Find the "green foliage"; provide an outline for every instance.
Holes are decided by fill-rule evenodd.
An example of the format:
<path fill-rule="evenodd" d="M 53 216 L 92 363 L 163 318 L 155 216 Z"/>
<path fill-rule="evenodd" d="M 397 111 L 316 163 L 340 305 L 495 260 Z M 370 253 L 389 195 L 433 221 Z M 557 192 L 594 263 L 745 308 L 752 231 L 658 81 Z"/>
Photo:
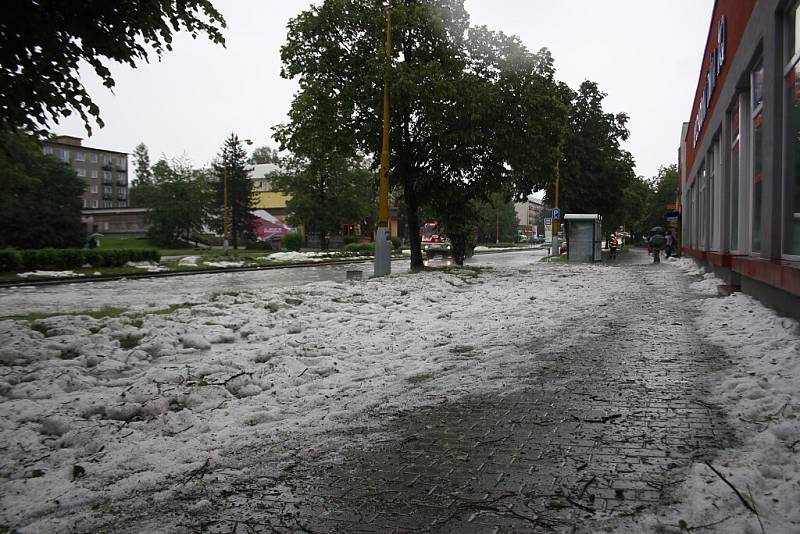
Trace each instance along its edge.
<path fill-rule="evenodd" d="M 393 7 L 394 41 L 390 86 L 392 106 L 391 128 L 393 176 L 402 193 L 410 235 L 412 269 L 422 265 L 419 233 L 419 210 L 434 197 L 443 197 L 454 187 L 465 187 L 460 196 L 468 201 L 505 187 L 521 198 L 554 178 L 566 127 L 568 97 L 562 84 L 555 82 L 552 57 L 545 49 L 533 55 L 516 38 L 469 26 L 463 0 L 429 0 L 422 2 L 403 2 Z M 371 0 L 327 0 L 289 21 L 287 41 L 281 51 L 284 77 L 298 79 L 300 87 L 290 110 L 290 124 L 279 128 L 276 136 L 287 148 L 299 136 L 303 146 L 311 146 L 315 130 L 324 132 L 324 142 L 315 144 L 336 155 L 380 154 L 382 101 L 374 88 L 382 86 L 388 65 L 383 56 L 385 33 L 384 3 Z"/>
<path fill-rule="evenodd" d="M 352 235 L 347 235 L 343 236 L 343 243 L 346 245 L 352 243 L 356 243 L 361 242 L 361 240 L 360 236 Z"/>
<path fill-rule="evenodd" d="M 290 251 L 299 251 L 303 244 L 303 238 L 299 231 L 290 231 L 283 239 L 283 247 Z"/>
<path fill-rule="evenodd" d="M 359 255 L 374 255 L 374 243 L 368 242 L 364 242 L 362 243 L 349 243 L 343 247 L 343 251 L 348 254 Z"/>
<path fill-rule="evenodd" d="M 300 146 L 296 136 L 291 143 L 297 154 L 308 153 L 307 159 L 296 156 L 287 162 L 288 172 L 271 175 L 270 180 L 276 189 L 289 193 L 292 197 L 286 202 L 289 212 L 288 221 L 295 226 L 303 225 L 307 232 L 315 232 L 320 235 L 322 248 L 327 249 L 328 242 L 327 236 L 340 230 L 345 223 L 363 223 L 375 202 L 372 193 L 372 174 L 354 159 L 333 155 L 327 155 L 319 151 L 319 147 L 324 147 L 324 143 L 315 141 L 312 148 Z"/>
<path fill-rule="evenodd" d="M 392 237 L 391 239 L 393 251 L 399 251 L 402 249 L 403 241 L 401 238 L 397 237 Z"/>
<path fill-rule="evenodd" d="M 6 249 L 0 251 L 0 271 L 5 272 L 23 269 L 32 270 L 59 270 L 79 268 L 88 263 L 93 267 L 118 267 L 130 262 L 147 261 L 156 262 L 160 261 L 160 252 L 155 249 L 113 249 L 109 250 L 93 249 L 49 249 L 30 249 L 18 251 Z"/>
<path fill-rule="evenodd" d="M 0 214 L 0 247 L 31 248 L 80 246 L 83 241 L 83 229 L 81 223 L 81 197 L 85 184 L 68 165 L 42 153 L 39 143 L 30 136 L 0 131 Z"/>
<path fill-rule="evenodd" d="M 619 145 L 629 136 L 626 126 L 628 118 L 624 113 L 614 114 L 604 112 L 602 102 L 606 94 L 600 91 L 596 83 L 585 80 L 573 96 L 569 117 L 569 126 L 560 167 L 560 206 L 564 213 L 600 213 L 603 217 L 603 224 L 606 231 L 613 229 L 624 216 L 624 191 L 635 179 L 633 157 Z M 547 187 L 547 198 L 552 202 L 554 198 L 554 183 Z"/>
<path fill-rule="evenodd" d="M 230 244 L 236 249 L 240 240 L 244 241 L 255 240 L 256 236 L 254 226 L 255 220 L 251 210 L 257 199 L 253 182 L 249 177 L 249 169 L 246 152 L 240 140 L 234 133 L 226 139 L 218 159 L 213 165 L 212 175 L 210 180 L 213 193 L 213 200 L 209 206 L 210 226 L 218 233 L 222 234 L 224 230 L 224 201 L 226 184 L 227 182 L 227 203 L 229 212 L 229 226 Z"/>
<path fill-rule="evenodd" d="M 492 244 L 498 241 L 514 241 L 518 233 L 518 220 L 510 192 L 499 191 L 491 194 L 486 200 L 478 200 L 473 203 L 475 214 L 474 221 L 477 225 L 477 242 Z"/>
<path fill-rule="evenodd" d="M 150 182 L 140 184 L 137 189 L 137 200 L 144 206 L 149 208 L 147 219 L 149 223 L 148 240 L 162 247 L 171 247 L 191 240 L 191 236 L 202 231 L 207 216 L 209 184 L 206 177 L 202 172 L 194 171 L 188 161 L 176 159 L 171 162 L 161 159 L 151 168 L 152 176 Z"/>
<path fill-rule="evenodd" d="M 0 131 L 44 131 L 51 119 L 68 116 L 74 111 L 80 115 L 91 134 L 90 116 L 102 127 L 99 111 L 82 84 L 79 67 L 82 60 L 90 65 L 106 87 L 113 88 L 114 82 L 106 63 L 122 63 L 135 68 L 139 61 L 147 61 L 152 51 L 159 57 L 167 50 L 171 50 L 173 34 L 183 29 L 193 36 L 206 35 L 213 43 L 224 44 L 221 28 L 225 28 L 225 21 L 209 0 L 177 0 L 141 1 L 122 0 L 111 2 L 24 2 L 4 11 L 0 34 Z"/>
<path fill-rule="evenodd" d="M 251 155 L 247 162 L 254 165 L 257 164 L 266 164 L 270 163 L 275 164 L 280 164 L 280 158 L 278 150 L 265 146 L 254 148 L 252 155 Z"/>
<path fill-rule="evenodd" d="M 20 255 L 16 250 L 10 249 L 2 249 L 0 252 L 0 272 L 6 272 L 18 270 L 21 265 L 21 259 Z"/>

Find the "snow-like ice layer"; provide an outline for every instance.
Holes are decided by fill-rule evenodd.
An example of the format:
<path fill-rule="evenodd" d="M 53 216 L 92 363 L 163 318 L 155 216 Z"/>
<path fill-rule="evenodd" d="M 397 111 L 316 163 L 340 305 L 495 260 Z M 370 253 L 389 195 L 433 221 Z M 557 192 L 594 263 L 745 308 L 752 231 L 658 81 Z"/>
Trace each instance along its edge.
<path fill-rule="evenodd" d="M 556 329 L 576 313 L 586 313 L 617 292 L 616 269 L 597 266 L 538 264 L 484 271 L 478 277 L 434 272 L 386 277 L 379 282 L 319 282 L 300 287 L 270 288 L 197 298 L 168 316 L 140 308 L 119 318 L 96 319 L 86 316 L 63 316 L 34 321 L 0 321 L 0 438 L 4 450 L 0 473 L 0 524 L 27 526 L 26 532 L 48 531 L 58 524 L 53 512 L 86 507 L 164 485 L 211 460 L 214 465 L 224 465 L 223 451 L 233 443 L 257 445 L 285 427 L 309 434 L 364 423 L 364 412 L 414 406 L 501 385 L 481 378 L 515 359 L 514 336 L 497 329 L 530 327 L 531 316 L 544 332 Z M 705 273 L 687 259 L 669 260 L 664 267 L 675 265 L 695 277 L 699 330 L 724 350 L 732 365 L 710 379 L 718 385 L 711 401 L 723 405 L 742 445 L 722 452 L 713 464 L 745 494 L 752 493 L 767 533 L 800 532 L 800 427 L 800 335 L 796 322 L 779 316 L 744 294 L 711 299 L 721 281 Z M 629 520 L 618 532 L 680 532 L 679 521 L 695 527 L 721 521 L 701 532 L 761 532 L 758 522 L 724 483 L 702 463 L 696 463 L 676 491 L 679 504 Z"/>
<path fill-rule="evenodd" d="M 19 273 L 16 275 L 21 278 L 27 278 L 32 276 L 41 277 L 66 278 L 67 277 L 76 277 L 85 276 L 82 274 L 76 273 L 73 271 L 61 271 L 39 270 L 27 272 Z"/>
<path fill-rule="evenodd" d="M 214 466 L 225 465 L 224 451 L 233 445 L 258 444 L 286 428 L 309 434 L 363 423 L 365 413 L 380 408 L 382 413 L 476 392 L 482 388 L 510 386 L 480 379 L 527 354 L 528 345 L 515 346 L 517 337 L 503 333 L 530 327 L 531 317 L 537 317 L 537 326 L 551 332 L 578 312 L 602 304 L 614 289 L 614 268 L 534 264 L 527 269 L 507 268 L 476 273 L 465 271 L 395 275 L 367 282 L 320 282 L 296 287 L 216 294 L 162 315 L 140 308 L 118 318 L 97 319 L 80 315 L 57 316 L 32 322 L 0 320 L 0 442 L 5 447 L 0 472 L 0 523 L 26 527 L 29 532 L 52 530 L 58 524 L 53 512 L 80 509 L 141 491 L 163 488 L 209 460 Z M 547 284 L 519 284 L 522 278 L 547 280 Z"/>
<path fill-rule="evenodd" d="M 149 272 L 156 272 L 169 271 L 170 269 L 166 267 L 160 265 L 154 262 L 147 261 L 143 261 L 135 262 L 130 261 L 126 263 L 126 266 L 131 267 L 143 269 Z"/>
<path fill-rule="evenodd" d="M 241 261 L 203 261 L 204 265 L 211 267 L 221 268 L 240 267 L 245 265 L 245 263 Z"/>
<path fill-rule="evenodd" d="M 680 521 L 703 532 L 730 533 L 758 533 L 763 532 L 785 534 L 800 532 L 800 355 L 800 328 L 796 321 L 780 316 L 751 297 L 741 292 L 722 298 L 700 298 L 695 301 L 698 310 L 697 327 L 709 342 L 723 349 L 730 363 L 729 367 L 709 378 L 714 386 L 714 396 L 709 401 L 719 405 L 725 410 L 730 426 L 736 430 L 739 446 L 722 452 L 711 464 L 749 500 L 752 495 L 759 517 L 748 511 L 732 490 L 703 462 L 694 463 L 683 484 L 676 488 L 676 503 L 657 514 L 647 514 L 619 529 L 625 532 L 680 532 Z M 671 260 L 689 274 L 702 276 L 691 287 L 702 296 L 717 295 L 717 287 L 725 282 L 699 268 L 691 259 Z"/>

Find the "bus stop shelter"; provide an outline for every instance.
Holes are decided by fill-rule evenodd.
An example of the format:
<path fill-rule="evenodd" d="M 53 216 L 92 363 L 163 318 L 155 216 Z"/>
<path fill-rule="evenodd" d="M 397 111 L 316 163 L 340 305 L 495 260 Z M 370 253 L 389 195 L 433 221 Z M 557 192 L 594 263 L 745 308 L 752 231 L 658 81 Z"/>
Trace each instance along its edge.
<path fill-rule="evenodd" d="M 601 249 L 602 234 L 601 229 L 602 217 L 598 214 L 568 214 L 564 216 L 567 245 L 567 260 L 571 262 L 598 262 L 602 260 Z"/>

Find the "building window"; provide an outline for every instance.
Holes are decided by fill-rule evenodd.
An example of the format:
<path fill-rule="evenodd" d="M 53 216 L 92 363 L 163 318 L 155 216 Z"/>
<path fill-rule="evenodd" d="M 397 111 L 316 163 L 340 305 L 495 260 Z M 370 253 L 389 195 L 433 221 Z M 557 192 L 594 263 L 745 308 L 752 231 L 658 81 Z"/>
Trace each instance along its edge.
<path fill-rule="evenodd" d="M 47 155 L 52 155 L 53 153 L 53 147 L 51 146 L 44 146 L 43 149 L 43 153 Z"/>
<path fill-rule="evenodd" d="M 86 176 L 86 172 L 85 168 L 81 167 L 77 167 L 76 170 L 75 168 L 77 176 L 81 177 L 85 177 Z"/>
<path fill-rule="evenodd" d="M 764 146 L 763 140 L 764 134 L 764 125 L 763 106 L 764 72 L 763 65 L 759 65 L 751 74 L 751 103 L 752 107 L 751 118 L 752 160 L 752 183 L 753 187 L 752 202 L 752 230 L 751 243 L 753 252 L 761 252 L 763 190 Z"/>
<path fill-rule="evenodd" d="M 98 206 L 98 200 L 94 199 L 90 202 L 92 202 L 92 208 L 97 208 Z"/>
<path fill-rule="evenodd" d="M 69 162 L 70 157 L 69 156 L 69 150 L 67 149 L 62 149 L 61 153 L 61 157 L 62 161 Z"/>
<path fill-rule="evenodd" d="M 97 163 L 98 161 L 98 156 L 96 153 L 92 153 L 90 156 L 90 161 L 93 163 Z"/>
<path fill-rule="evenodd" d="M 92 184 L 91 186 L 90 184 L 89 190 L 91 193 L 96 194 L 98 191 L 98 187 L 96 184 Z"/>
<path fill-rule="evenodd" d="M 109 182 L 112 180 L 112 176 L 111 171 L 103 171 L 103 178 L 104 182 L 106 181 L 110 181 Z"/>
<path fill-rule="evenodd" d="M 127 202 L 123 201 L 119 201 L 121 202 L 118 202 L 118 207 L 127 207 Z"/>
<path fill-rule="evenodd" d="M 739 247 L 739 205 L 740 155 L 741 136 L 740 135 L 740 115 L 738 98 L 731 114 L 730 126 L 731 136 L 730 202 L 730 233 L 729 250 L 736 251 Z"/>
<path fill-rule="evenodd" d="M 103 191 L 104 189 L 104 194 L 112 194 L 113 192 L 113 188 L 110 186 L 104 186 Z"/>
<path fill-rule="evenodd" d="M 697 177 L 698 185 L 698 202 L 697 206 L 698 210 L 697 216 L 698 232 L 696 235 L 699 249 L 706 250 L 707 246 L 708 212 L 707 171 L 706 161 L 700 163 Z"/>
<path fill-rule="evenodd" d="M 81 161 L 81 162 L 85 161 L 85 153 L 81 151 L 77 151 L 75 154 L 75 157 L 76 161 Z"/>
<path fill-rule="evenodd" d="M 98 171 L 95 169 L 91 169 L 90 174 L 91 178 L 98 178 Z"/>
<path fill-rule="evenodd" d="M 789 255 L 800 255 L 800 3 L 796 3 L 789 12 L 787 29 L 788 43 L 787 51 L 788 63 L 784 69 L 786 89 L 786 102 L 787 116 L 785 130 L 786 140 L 787 174 L 784 178 L 783 235 L 783 253 Z"/>
<path fill-rule="evenodd" d="M 87 208 L 88 204 L 88 202 L 86 198 L 82 199 L 82 208 Z"/>
<path fill-rule="evenodd" d="M 104 202 L 104 208 L 112 208 L 113 206 L 113 201 L 109 201 L 107 200 L 105 201 Z"/>

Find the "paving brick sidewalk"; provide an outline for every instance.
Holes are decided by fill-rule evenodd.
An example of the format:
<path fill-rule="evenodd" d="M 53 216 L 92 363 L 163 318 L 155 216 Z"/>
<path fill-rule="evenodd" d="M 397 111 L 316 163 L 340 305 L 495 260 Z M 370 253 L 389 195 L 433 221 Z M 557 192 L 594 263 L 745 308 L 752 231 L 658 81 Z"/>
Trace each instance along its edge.
<path fill-rule="evenodd" d="M 706 402 L 705 378 L 720 365 L 720 354 L 697 337 L 685 301 L 688 282 L 671 267 L 642 264 L 641 252 L 635 251 L 622 258 L 619 283 L 629 288 L 624 299 L 609 303 L 593 317 L 576 316 L 563 336 L 564 344 L 546 354 L 531 346 L 530 365 L 507 370 L 520 387 L 499 396 L 482 396 L 403 414 L 391 422 L 388 429 L 399 437 L 366 450 L 350 450 L 332 460 L 323 450 L 305 475 L 308 484 L 294 489 L 303 496 L 296 510 L 298 523 L 313 531 L 358 532 L 447 532 L 592 531 L 613 515 L 631 514 L 669 499 L 669 488 L 693 459 L 708 457 L 731 437 L 718 410 Z"/>

